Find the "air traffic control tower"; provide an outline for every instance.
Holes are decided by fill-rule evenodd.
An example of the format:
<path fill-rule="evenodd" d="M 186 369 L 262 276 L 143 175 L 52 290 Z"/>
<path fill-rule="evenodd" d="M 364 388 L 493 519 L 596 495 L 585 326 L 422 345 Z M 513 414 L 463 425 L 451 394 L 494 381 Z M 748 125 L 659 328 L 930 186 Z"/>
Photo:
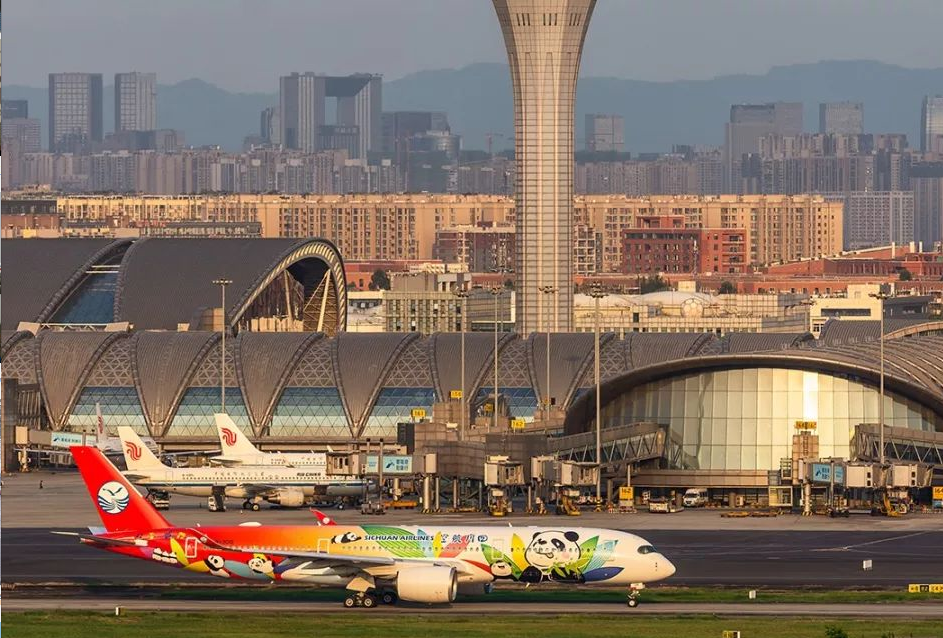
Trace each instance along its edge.
<path fill-rule="evenodd" d="M 516 312 L 518 333 L 572 331 L 573 295 L 572 258 L 574 134 L 576 86 L 583 44 L 596 0 L 493 0 L 507 48 L 513 87 L 515 115 L 515 153 L 517 164 L 516 204 Z M 556 294 L 543 294 L 540 289 L 552 288 Z"/>

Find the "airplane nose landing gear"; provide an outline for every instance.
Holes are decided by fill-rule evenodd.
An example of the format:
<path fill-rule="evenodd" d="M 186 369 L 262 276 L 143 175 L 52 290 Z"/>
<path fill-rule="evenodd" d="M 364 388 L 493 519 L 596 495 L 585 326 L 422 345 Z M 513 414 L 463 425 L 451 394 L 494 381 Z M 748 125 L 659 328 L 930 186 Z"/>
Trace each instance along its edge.
<path fill-rule="evenodd" d="M 645 587 L 644 583 L 634 583 L 630 585 L 627 601 L 627 606 L 631 608 L 637 607 L 640 603 L 639 599 L 641 592 Z"/>

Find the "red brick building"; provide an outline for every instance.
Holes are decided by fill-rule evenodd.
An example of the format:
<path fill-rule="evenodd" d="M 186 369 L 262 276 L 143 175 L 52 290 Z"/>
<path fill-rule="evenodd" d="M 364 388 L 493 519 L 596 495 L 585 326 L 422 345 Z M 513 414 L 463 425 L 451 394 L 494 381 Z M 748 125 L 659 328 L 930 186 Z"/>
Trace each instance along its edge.
<path fill-rule="evenodd" d="M 685 218 L 681 215 L 652 215 L 636 217 L 636 228 L 625 229 L 622 233 L 623 255 L 622 273 L 631 274 L 652 274 L 709 273 L 742 274 L 748 272 L 748 248 L 745 242 L 745 231 L 741 229 L 685 228 Z"/>

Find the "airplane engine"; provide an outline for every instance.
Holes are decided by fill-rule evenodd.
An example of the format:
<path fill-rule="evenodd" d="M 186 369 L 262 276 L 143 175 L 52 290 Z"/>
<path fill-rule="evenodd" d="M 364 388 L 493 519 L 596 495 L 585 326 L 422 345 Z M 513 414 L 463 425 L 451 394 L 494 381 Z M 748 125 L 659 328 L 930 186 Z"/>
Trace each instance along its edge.
<path fill-rule="evenodd" d="M 439 566 L 407 568 L 400 571 L 397 577 L 397 595 L 402 600 L 413 602 L 432 604 L 439 603 L 449 603 L 455 600 L 458 588 L 456 571 L 453 567 Z"/>
<path fill-rule="evenodd" d="M 276 505 L 280 505 L 284 507 L 302 507 L 305 503 L 305 497 L 302 490 L 295 488 L 286 488 L 277 490 L 265 499 Z"/>

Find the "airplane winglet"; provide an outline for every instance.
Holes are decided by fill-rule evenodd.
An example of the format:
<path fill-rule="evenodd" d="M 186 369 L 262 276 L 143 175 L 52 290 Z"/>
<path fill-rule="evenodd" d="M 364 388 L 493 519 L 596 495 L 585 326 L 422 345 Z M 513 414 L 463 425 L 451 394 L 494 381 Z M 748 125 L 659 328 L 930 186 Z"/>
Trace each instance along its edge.
<path fill-rule="evenodd" d="M 333 519 L 317 509 L 311 507 L 310 511 L 314 514 L 317 519 L 319 526 L 327 526 L 336 525 L 336 523 Z"/>

